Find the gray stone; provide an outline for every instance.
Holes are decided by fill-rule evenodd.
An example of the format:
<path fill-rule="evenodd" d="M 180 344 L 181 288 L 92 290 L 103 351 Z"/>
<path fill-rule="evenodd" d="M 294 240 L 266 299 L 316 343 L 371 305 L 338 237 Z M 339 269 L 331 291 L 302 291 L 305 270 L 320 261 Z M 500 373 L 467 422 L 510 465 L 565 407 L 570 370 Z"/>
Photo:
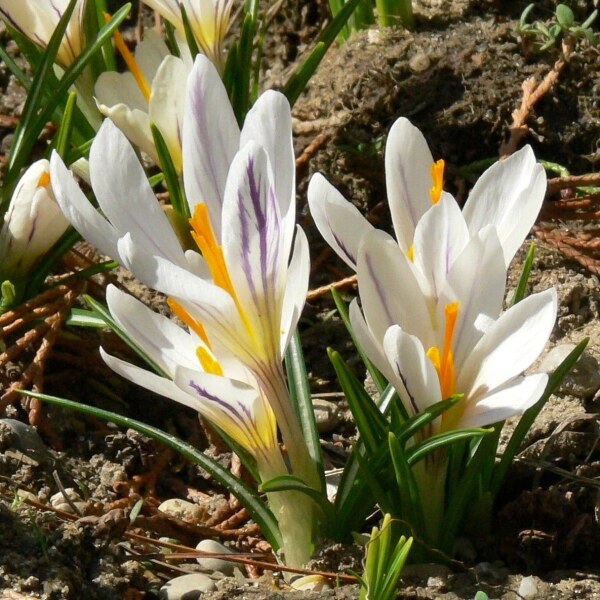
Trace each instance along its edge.
<path fill-rule="evenodd" d="M 220 558 L 214 558 L 207 556 L 205 557 L 199 557 L 196 559 L 202 570 L 211 572 L 218 571 L 226 575 L 232 575 L 237 563 Z M 209 539 L 201 540 L 197 545 L 195 549 L 205 552 L 220 554 L 233 554 L 233 551 L 217 541 Z"/>
<path fill-rule="evenodd" d="M 519 596 L 526 599 L 529 598 L 535 598 L 538 593 L 538 589 L 535 576 L 528 576 L 523 578 L 519 586 L 518 593 Z"/>
<path fill-rule="evenodd" d="M 112 489 L 114 484 L 118 482 L 124 482 L 128 481 L 128 476 L 123 466 L 112 462 L 105 462 L 100 469 L 100 481 L 103 486 Z"/>
<path fill-rule="evenodd" d="M 564 378 L 559 388 L 559 393 L 568 394 L 580 399 L 592 397 L 600 387 L 600 368 L 596 359 L 588 352 L 584 351 L 569 373 Z M 551 373 L 555 370 L 575 347 L 575 344 L 568 343 L 559 345 L 550 350 L 545 356 L 541 362 L 538 369 L 540 372 Z"/>
<path fill-rule="evenodd" d="M 16 449 L 40 464 L 45 464 L 53 460 L 49 450 L 42 440 L 35 428 L 15 419 L 6 418 L 0 420 L 4 425 L 8 425 L 12 431 L 11 447 Z"/>
<path fill-rule="evenodd" d="M 314 398 L 312 401 L 317 427 L 319 433 L 329 433 L 340 423 L 340 417 L 338 407 L 335 403 L 319 398 Z"/>
<path fill-rule="evenodd" d="M 159 597 L 163 600 L 196 600 L 202 597 L 203 593 L 213 591 L 217 588 L 211 578 L 201 573 L 194 573 L 175 578 L 166 583 L 160 590 Z"/>

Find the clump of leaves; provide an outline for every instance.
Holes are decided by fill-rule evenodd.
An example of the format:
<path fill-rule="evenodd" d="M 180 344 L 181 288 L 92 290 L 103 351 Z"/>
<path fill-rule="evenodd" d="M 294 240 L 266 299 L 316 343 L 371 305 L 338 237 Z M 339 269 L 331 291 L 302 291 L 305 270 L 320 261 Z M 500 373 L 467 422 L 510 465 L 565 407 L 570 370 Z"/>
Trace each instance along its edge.
<path fill-rule="evenodd" d="M 572 40 L 586 40 L 595 47 L 600 47 L 600 35 L 594 32 L 591 27 L 598 15 L 598 10 L 594 10 L 583 23 L 579 24 L 575 19 L 575 15 L 570 7 L 564 4 L 558 4 L 552 20 L 547 24 L 538 20 L 528 23 L 529 17 L 535 7 L 535 3 L 531 3 L 526 7 L 521 16 L 517 30 L 519 35 L 524 42 L 532 42 L 539 45 L 539 49 L 543 51 L 555 46 L 560 42 L 568 37 Z"/>

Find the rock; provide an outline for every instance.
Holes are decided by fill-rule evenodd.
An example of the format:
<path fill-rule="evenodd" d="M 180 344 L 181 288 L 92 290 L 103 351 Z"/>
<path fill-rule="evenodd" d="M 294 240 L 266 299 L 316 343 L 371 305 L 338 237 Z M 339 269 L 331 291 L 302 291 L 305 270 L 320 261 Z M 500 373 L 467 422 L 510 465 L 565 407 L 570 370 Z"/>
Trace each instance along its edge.
<path fill-rule="evenodd" d="M 158 510 L 172 517 L 180 519 L 189 522 L 200 522 L 204 520 L 205 514 L 205 510 L 200 506 L 191 502 L 180 499 L 174 498 L 163 501 L 158 508 Z"/>
<path fill-rule="evenodd" d="M 12 438 L 10 441 L 11 447 L 17 449 L 25 455 L 41 464 L 49 463 L 53 460 L 49 450 L 42 440 L 35 428 L 15 419 L 4 418 L 0 420 L 3 425 L 7 425 L 12 431 Z"/>
<path fill-rule="evenodd" d="M 294 590 L 305 591 L 321 591 L 331 589 L 330 583 L 328 579 L 320 575 L 307 575 L 296 577 L 290 584 Z"/>
<path fill-rule="evenodd" d="M 212 579 L 206 575 L 199 573 L 194 573 L 174 578 L 161 587 L 159 594 L 159 598 L 163 600 L 195 600 L 201 598 L 204 592 L 214 591 L 216 587 Z"/>
<path fill-rule="evenodd" d="M 488 562 L 481 562 L 476 565 L 474 570 L 477 577 L 484 582 L 494 585 L 499 584 L 506 580 L 508 573 L 507 569 L 503 568 L 499 568 Z"/>
<path fill-rule="evenodd" d="M 340 418 L 338 407 L 335 403 L 319 398 L 314 398 L 312 402 L 317 426 L 319 433 L 329 433 L 338 425 L 341 419 Z"/>
<path fill-rule="evenodd" d="M 588 352 L 584 351 L 570 372 L 565 376 L 559 388 L 560 393 L 567 394 L 579 398 L 587 398 L 593 396 L 600 387 L 600 368 L 596 359 Z M 575 348 L 575 344 L 559 344 L 549 351 L 541 362 L 538 368 L 539 372 L 551 373 L 558 367 L 571 351 Z"/>
<path fill-rule="evenodd" d="M 538 594 L 538 590 L 536 582 L 536 578 L 532 576 L 527 576 L 522 579 L 517 592 L 519 596 L 526 599 L 529 598 L 534 598 Z"/>
<path fill-rule="evenodd" d="M 65 496 L 62 492 L 58 492 L 50 497 L 50 505 L 58 510 L 62 510 L 66 512 L 74 512 L 72 508 L 66 500 Z M 64 491 L 70 500 L 74 503 L 82 502 L 82 500 L 78 493 L 72 488 L 66 488 Z"/>
<path fill-rule="evenodd" d="M 214 558 L 207 556 L 205 557 L 199 557 L 196 559 L 203 571 L 218 571 L 226 575 L 232 575 L 237 563 L 220 558 Z M 201 540 L 197 545 L 195 549 L 205 552 L 220 554 L 233 554 L 233 551 L 217 541 L 209 539 Z"/>

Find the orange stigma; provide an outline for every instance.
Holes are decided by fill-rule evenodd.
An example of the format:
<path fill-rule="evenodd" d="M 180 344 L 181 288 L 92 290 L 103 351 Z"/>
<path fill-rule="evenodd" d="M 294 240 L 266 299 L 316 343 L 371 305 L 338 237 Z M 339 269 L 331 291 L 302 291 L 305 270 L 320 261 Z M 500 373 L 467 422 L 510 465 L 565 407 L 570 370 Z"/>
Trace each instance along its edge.
<path fill-rule="evenodd" d="M 51 178 L 50 180 L 50 175 L 47 171 L 43 171 L 40 176 L 38 180 L 38 187 L 46 187 L 50 184 Z"/>
<path fill-rule="evenodd" d="M 115 30 L 113 35 L 114 37 L 116 47 L 123 58 L 127 66 L 134 77 L 146 101 L 149 101 L 151 94 L 151 89 L 138 63 L 133 55 L 128 48 L 122 36 L 118 30 Z M 111 15 L 105 12 L 104 15 L 106 22 L 110 21 Z"/>
<path fill-rule="evenodd" d="M 455 328 L 457 320 L 459 307 L 459 302 L 455 302 L 445 305 L 445 331 L 443 347 L 441 352 L 437 346 L 433 346 L 427 351 L 427 355 L 435 367 L 438 374 L 443 399 L 447 399 L 455 393 L 456 382 L 456 378 L 452 346 Z"/>
<path fill-rule="evenodd" d="M 437 204 L 440 200 L 443 189 L 443 180 L 445 163 L 443 159 L 440 159 L 432 164 L 431 170 L 431 174 L 433 185 L 430 190 L 430 194 L 431 200 L 433 204 Z"/>

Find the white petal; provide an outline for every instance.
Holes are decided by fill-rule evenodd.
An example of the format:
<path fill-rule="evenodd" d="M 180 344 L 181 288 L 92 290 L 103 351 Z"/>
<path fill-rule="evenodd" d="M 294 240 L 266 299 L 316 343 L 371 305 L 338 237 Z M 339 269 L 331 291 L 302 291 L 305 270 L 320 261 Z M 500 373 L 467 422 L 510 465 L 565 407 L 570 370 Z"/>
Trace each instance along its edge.
<path fill-rule="evenodd" d="M 286 230 L 286 236 L 290 243 L 294 232 L 296 191 L 295 186 L 295 163 L 292 136 L 291 113 L 289 103 L 284 95 L 273 90 L 269 90 L 262 94 L 248 113 L 241 131 L 240 148 L 244 147 L 248 141 L 253 141 L 263 147 L 267 154 L 273 172 L 275 194 L 278 200 L 283 221 L 287 223 Z"/>
<path fill-rule="evenodd" d="M 547 384 L 548 376 L 544 374 L 536 374 L 525 377 L 519 377 L 496 389 L 487 394 L 482 398 L 468 405 L 458 424 L 458 427 L 477 427 L 489 425 L 502 421 L 512 416 L 522 414 L 540 399 Z"/>
<path fill-rule="evenodd" d="M 149 113 L 150 121 L 155 124 L 160 131 L 166 143 L 175 168 L 179 174 L 182 169 L 182 133 L 186 86 L 188 71 L 183 61 L 170 55 L 164 60 L 152 82 L 152 92 L 149 105 Z"/>
<path fill-rule="evenodd" d="M 454 357 L 455 365 L 461 366 L 484 333 L 480 325 L 496 319 L 501 315 L 505 291 L 506 269 L 499 240 L 495 228 L 487 226 L 475 237 L 471 240 L 457 259 L 448 274 L 447 287 L 441 294 L 440 308 L 450 302 L 459 301 L 458 320 L 455 327 L 453 339 Z"/>
<path fill-rule="evenodd" d="M 308 201 L 311 213 L 316 225 L 324 239 L 338 255 L 343 260 L 355 271 L 358 252 L 358 248 L 363 235 L 374 228 L 360 213 L 356 207 L 345 199 L 320 173 L 316 173 L 311 178 L 308 189 Z"/>
<path fill-rule="evenodd" d="M 472 236 L 486 224 L 492 224 L 496 226 L 502 245 L 506 264 L 508 265 L 528 234 L 538 215 L 544 198 L 546 187 L 546 175 L 543 167 L 537 163 L 530 147 L 526 146 L 505 160 L 497 162 L 484 172 L 475 185 L 465 205 L 463 212 Z"/>
<path fill-rule="evenodd" d="M 124 136 L 110 120 L 105 120 L 95 139 L 90 152 L 90 175 L 94 191 L 99 204 L 106 216 L 118 231 L 130 234 L 137 244 L 143 245 L 148 253 L 161 255 L 174 263 L 182 265 L 186 264 L 184 254 L 178 239 L 156 198 L 149 184 L 145 173 L 134 151 Z"/>
<path fill-rule="evenodd" d="M 106 296 L 108 306 L 113 317 L 149 357 L 158 365 L 172 378 L 178 365 L 182 365 L 192 368 L 200 368 L 195 352 L 199 342 L 174 322 L 168 318 L 155 312 L 133 297 L 119 290 L 111 284 L 107 289 Z"/>
<path fill-rule="evenodd" d="M 310 261 L 308 241 L 303 230 L 297 225 L 296 235 L 292 257 L 287 272 L 287 278 L 283 301 L 281 323 L 281 357 L 285 354 L 291 337 L 295 331 L 306 300 L 308 288 L 310 269 Z"/>
<path fill-rule="evenodd" d="M 401 249 L 406 253 L 413 241 L 414 231 L 419 220 L 432 205 L 429 192 L 432 186 L 431 170 L 434 160 L 422 133 L 405 118 L 400 118 L 393 125 L 388 136 L 385 155 L 385 168 L 388 199 L 396 236 Z"/>
<path fill-rule="evenodd" d="M 461 211 L 453 197 L 444 193 L 439 202 L 431 207 L 422 217 L 416 227 L 414 237 L 414 262 L 416 266 L 426 277 L 431 287 L 431 294 L 434 300 L 437 300 L 446 282 L 447 276 L 455 261 L 468 242 L 469 234 Z"/>
<path fill-rule="evenodd" d="M 53 151 L 50 162 L 51 182 L 56 199 L 66 217 L 80 234 L 102 253 L 114 259 L 119 259 L 117 244 L 118 234 L 112 225 L 98 213 L 83 193 L 57 153 Z"/>
<path fill-rule="evenodd" d="M 218 240 L 221 234 L 221 210 L 227 175 L 232 160 L 239 147 L 239 129 L 226 91 L 218 73 L 212 63 L 204 56 L 198 55 L 188 80 L 183 135 L 183 166 L 186 197 L 192 213 L 195 205 L 200 202 L 207 204 L 212 225 Z"/>
<path fill-rule="evenodd" d="M 433 365 L 427 356 L 420 340 L 415 336 L 409 335 L 398 326 L 394 326 L 387 331 L 384 340 L 384 351 L 389 361 L 396 373 L 396 377 L 402 381 L 402 387 L 397 390 L 409 414 L 417 414 L 433 404 L 442 400 L 439 378 Z"/>
<path fill-rule="evenodd" d="M 359 288 L 363 311 L 367 322 L 376 339 L 381 343 L 386 332 L 391 326 L 399 324 L 405 332 L 418 336 L 426 346 L 433 344 L 431 318 L 427 304 L 428 300 L 424 295 L 407 258 L 394 241 L 386 234 L 378 230 L 373 230 L 364 235 L 359 249 L 357 269 Z"/>
<path fill-rule="evenodd" d="M 555 323 L 557 307 L 556 290 L 550 289 L 526 298 L 501 315 L 499 319 L 489 327 L 466 360 L 457 377 L 457 388 L 471 396 L 485 395 L 488 390 L 493 390 L 518 375 L 531 365 L 543 350 Z"/>
<path fill-rule="evenodd" d="M 284 247 L 281 217 L 272 182 L 269 177 L 268 158 L 264 149 L 253 142 L 248 142 L 233 160 L 227 182 L 223 207 L 223 222 L 228 225 L 222 232 L 223 254 L 238 298 L 258 338 L 271 356 L 278 356 L 280 347 L 280 336 L 281 312 L 289 254 Z"/>
<path fill-rule="evenodd" d="M 99 109 L 104 114 L 108 116 L 106 111 L 118 104 L 125 104 L 130 110 L 137 109 L 147 114 L 148 107 L 148 103 L 131 72 L 118 73 L 113 71 L 104 71 L 98 78 L 95 84 L 94 91 Z"/>

